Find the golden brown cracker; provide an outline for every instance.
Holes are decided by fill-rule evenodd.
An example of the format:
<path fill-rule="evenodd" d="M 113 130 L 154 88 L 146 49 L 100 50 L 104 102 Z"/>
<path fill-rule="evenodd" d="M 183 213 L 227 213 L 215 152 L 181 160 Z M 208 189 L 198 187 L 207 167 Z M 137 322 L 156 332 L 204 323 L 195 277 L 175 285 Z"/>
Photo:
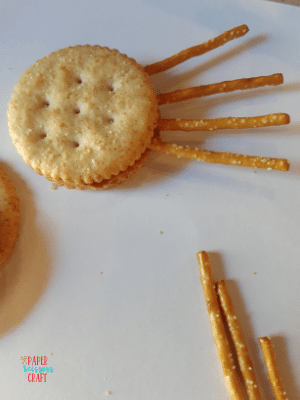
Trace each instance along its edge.
<path fill-rule="evenodd" d="M 99 184 L 104 180 L 109 180 L 134 165 L 145 151 L 151 140 L 158 116 L 157 99 L 149 76 L 136 61 L 117 51 L 105 47 L 84 45 L 61 49 L 38 61 L 21 76 L 10 101 L 8 114 L 10 134 L 19 153 L 23 158 L 35 171 L 53 181 L 62 182 L 75 187 Z"/>
<path fill-rule="evenodd" d="M 4 171 L 0 170 L 0 269 L 4 262 L 8 260 L 15 245 L 18 236 L 20 221 L 20 217 L 19 200 L 13 185 L 7 176 Z"/>

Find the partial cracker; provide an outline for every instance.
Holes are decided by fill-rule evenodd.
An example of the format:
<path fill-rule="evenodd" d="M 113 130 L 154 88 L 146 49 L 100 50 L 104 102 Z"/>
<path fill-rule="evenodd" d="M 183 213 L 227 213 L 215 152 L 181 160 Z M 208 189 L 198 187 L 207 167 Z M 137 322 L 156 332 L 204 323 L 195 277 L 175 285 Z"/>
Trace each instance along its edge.
<path fill-rule="evenodd" d="M 3 265 L 9 258 L 14 247 L 19 234 L 20 216 L 19 200 L 14 187 L 10 180 L 4 171 L 0 170 L 0 270 Z"/>

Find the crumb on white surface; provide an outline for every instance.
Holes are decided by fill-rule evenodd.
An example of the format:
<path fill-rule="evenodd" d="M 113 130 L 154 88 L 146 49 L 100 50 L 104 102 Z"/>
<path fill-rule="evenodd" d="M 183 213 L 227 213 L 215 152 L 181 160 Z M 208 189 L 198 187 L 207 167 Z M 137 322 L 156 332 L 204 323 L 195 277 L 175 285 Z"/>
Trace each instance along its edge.
<path fill-rule="evenodd" d="M 49 353 L 50 356 L 54 355 L 52 354 L 54 353 Z"/>
<path fill-rule="evenodd" d="M 159 231 L 159 235 L 162 235 L 163 233 L 163 231 Z"/>
<path fill-rule="evenodd" d="M 106 390 L 105 395 L 111 395 L 111 391 L 107 391 Z"/>
<path fill-rule="evenodd" d="M 58 188 L 58 186 L 54 183 L 52 183 L 51 186 L 51 190 L 57 190 Z"/>

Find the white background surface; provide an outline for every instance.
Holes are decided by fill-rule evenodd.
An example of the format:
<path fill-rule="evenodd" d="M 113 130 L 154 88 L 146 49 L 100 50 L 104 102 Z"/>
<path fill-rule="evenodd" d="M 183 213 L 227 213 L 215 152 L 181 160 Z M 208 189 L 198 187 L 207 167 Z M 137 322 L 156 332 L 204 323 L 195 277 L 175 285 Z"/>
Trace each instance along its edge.
<path fill-rule="evenodd" d="M 196 253 L 202 249 L 210 253 L 215 280 L 226 279 L 256 370 L 263 400 L 272 399 L 257 338 L 270 334 L 274 341 L 280 371 L 290 399 L 300 398 L 300 218 L 299 214 L 300 194 L 300 42 L 299 7 L 271 2 L 211 0 L 209 4 L 197 0 L 131 0 L 73 1 L 1 0 L 0 5 L 0 136 L 0 167 L 7 172 L 17 189 L 21 203 L 22 221 L 19 241 L 0 279 L 0 331 L 1 335 L 0 380 L 1 400 L 52 399 L 56 400 L 106 399 L 105 392 L 111 390 L 111 400 L 219 400 L 228 398 L 210 328 L 199 277 Z M 8 134 L 7 117 L 8 102 L 20 75 L 38 59 L 57 49 L 76 44 L 98 44 L 118 49 L 146 65 L 202 42 L 245 22 L 251 30 L 246 36 L 208 54 L 191 60 L 167 72 L 153 77 L 153 82 L 158 93 L 225 80 L 283 72 L 285 79 L 284 86 L 221 95 L 161 107 L 162 116 L 177 118 L 209 118 L 231 116 L 249 116 L 285 111 L 292 117 L 290 126 L 251 130 L 184 133 L 180 132 L 164 134 L 165 139 L 212 150 L 238 152 L 245 154 L 287 158 L 292 164 L 289 172 L 267 171 L 198 163 L 156 154 L 134 178 L 113 190 L 94 192 L 71 191 L 63 188 L 53 191 L 48 181 L 31 170 L 18 155 Z M 29 383 L 20 356 L 47 356 L 54 373 L 48 374 L 46 383 Z"/>

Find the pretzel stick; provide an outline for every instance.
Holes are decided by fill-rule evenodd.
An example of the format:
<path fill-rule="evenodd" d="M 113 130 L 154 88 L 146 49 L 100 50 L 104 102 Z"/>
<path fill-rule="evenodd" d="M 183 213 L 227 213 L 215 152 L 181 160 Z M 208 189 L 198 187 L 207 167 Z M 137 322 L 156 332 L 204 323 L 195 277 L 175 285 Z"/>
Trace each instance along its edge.
<path fill-rule="evenodd" d="M 214 152 L 203 150 L 196 148 L 185 147 L 169 143 L 162 141 L 159 137 L 155 137 L 148 147 L 151 150 L 166 154 L 171 154 L 179 157 L 187 158 L 210 163 L 219 163 L 227 165 L 232 165 L 249 167 L 254 168 L 261 168 L 270 170 L 272 169 L 284 171 L 289 171 L 289 162 L 285 159 L 269 158 L 236 154 L 224 152 Z"/>
<path fill-rule="evenodd" d="M 225 384 L 231 400 L 239 400 L 244 398 L 241 386 L 236 372 L 236 368 L 230 348 L 223 323 L 221 317 L 221 313 L 217 298 L 217 295 L 214 286 L 210 263 L 208 255 L 205 251 L 201 251 L 197 255 L 198 262 L 202 287 L 208 312 L 213 335 L 217 349 L 218 355 L 223 369 Z"/>
<path fill-rule="evenodd" d="M 270 337 L 259 337 L 259 341 L 263 354 L 268 373 L 269 380 L 271 384 L 274 396 L 276 400 L 287 400 L 287 396 L 285 391 L 283 385 L 278 369 L 276 359 L 274 348 L 273 344 Z"/>
<path fill-rule="evenodd" d="M 144 68 L 146 72 L 150 75 L 156 74 L 167 70 L 193 57 L 201 55 L 207 52 L 219 47 L 232 40 L 243 36 L 250 30 L 246 25 L 242 25 L 225 32 L 219 36 L 199 45 L 191 47 L 161 61 L 149 65 Z"/>
<path fill-rule="evenodd" d="M 157 128 L 162 131 L 169 130 L 194 131 L 208 131 L 224 129 L 242 129 L 271 126 L 284 125 L 290 123 L 289 114 L 279 113 L 277 114 L 270 114 L 261 116 L 237 118 L 233 117 L 212 119 L 189 120 L 181 119 L 159 119 L 158 122 Z"/>
<path fill-rule="evenodd" d="M 218 83 L 206 85 L 199 86 L 176 91 L 169 93 L 165 93 L 157 96 L 158 102 L 159 105 L 169 103 L 179 102 L 185 100 L 207 96 L 219 93 L 232 92 L 238 90 L 243 90 L 252 89 L 265 86 L 272 86 L 279 85 L 283 83 L 283 75 L 279 73 L 274 75 L 239 79 L 231 81 L 226 81 Z"/>
<path fill-rule="evenodd" d="M 221 281 L 216 283 L 217 291 L 220 300 L 221 308 L 223 309 L 235 348 L 239 365 L 244 381 L 248 395 L 250 400 L 260 400 L 260 395 L 258 390 L 256 378 L 253 370 L 253 366 L 251 361 L 241 329 L 236 316 L 232 301 L 229 294 L 225 281 L 221 280 Z"/>

